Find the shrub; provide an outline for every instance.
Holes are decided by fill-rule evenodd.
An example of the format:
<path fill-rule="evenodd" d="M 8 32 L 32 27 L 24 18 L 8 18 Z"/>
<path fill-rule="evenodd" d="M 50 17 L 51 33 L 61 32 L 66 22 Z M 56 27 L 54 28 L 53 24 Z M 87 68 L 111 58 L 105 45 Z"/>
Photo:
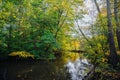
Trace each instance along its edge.
<path fill-rule="evenodd" d="M 34 60 L 34 55 L 31 54 L 25 51 L 16 51 L 18 52 L 13 52 L 8 55 L 11 56 L 17 56 L 21 58 L 33 58 Z"/>

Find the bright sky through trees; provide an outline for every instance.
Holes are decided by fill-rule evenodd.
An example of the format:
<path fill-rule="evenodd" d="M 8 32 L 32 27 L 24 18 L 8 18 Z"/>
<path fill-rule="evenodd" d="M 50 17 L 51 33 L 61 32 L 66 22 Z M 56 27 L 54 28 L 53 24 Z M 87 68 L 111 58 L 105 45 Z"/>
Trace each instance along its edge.
<path fill-rule="evenodd" d="M 89 26 L 89 25 L 94 23 L 96 20 L 97 15 L 98 13 L 96 7 L 94 3 L 94 0 L 84 0 L 84 7 L 86 11 L 87 9 L 87 14 L 83 15 L 84 16 L 83 19 L 82 18 L 79 22 L 81 26 Z M 105 0 L 97 0 L 97 1 L 100 6 L 101 9 L 103 5 L 103 1 Z"/>

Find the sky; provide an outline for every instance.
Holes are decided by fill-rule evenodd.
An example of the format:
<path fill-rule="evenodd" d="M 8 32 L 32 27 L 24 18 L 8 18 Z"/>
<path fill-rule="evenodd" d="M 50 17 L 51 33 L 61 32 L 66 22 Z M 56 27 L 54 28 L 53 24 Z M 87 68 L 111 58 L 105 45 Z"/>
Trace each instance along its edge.
<path fill-rule="evenodd" d="M 87 10 L 87 14 L 84 14 L 82 19 L 79 19 L 78 22 L 80 27 L 85 35 L 90 36 L 91 34 L 90 29 L 89 31 L 89 26 L 90 26 L 95 23 L 98 13 L 96 6 L 94 2 L 94 0 L 84 0 L 84 10 Z M 104 1 L 106 0 L 97 0 L 97 4 L 98 3 L 100 8 L 102 8 L 103 2 Z M 78 31 L 81 35 L 81 32 L 79 30 L 77 24 L 76 27 L 76 31 Z M 76 34 L 73 34 L 73 36 L 76 36 Z M 80 35 L 79 34 L 79 36 L 80 36 Z"/>
<path fill-rule="evenodd" d="M 96 7 L 93 1 L 95 0 L 84 0 L 84 6 L 88 13 L 89 14 L 82 15 L 84 16 L 79 22 L 80 25 L 83 26 L 88 26 L 92 24 L 96 21 L 96 18 L 98 14 Z M 102 6 L 101 5 L 103 1 L 104 0 L 97 0 L 97 1 L 100 6 L 101 9 Z"/>

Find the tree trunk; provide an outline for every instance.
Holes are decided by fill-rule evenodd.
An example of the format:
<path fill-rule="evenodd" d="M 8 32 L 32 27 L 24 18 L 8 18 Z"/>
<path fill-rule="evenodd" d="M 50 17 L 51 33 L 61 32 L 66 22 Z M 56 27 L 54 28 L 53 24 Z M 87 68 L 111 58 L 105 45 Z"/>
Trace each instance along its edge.
<path fill-rule="evenodd" d="M 97 10 L 100 15 L 101 12 L 99 6 L 96 0 L 94 0 L 94 2 L 96 6 Z"/>
<path fill-rule="evenodd" d="M 12 35 L 12 28 L 11 24 L 10 24 L 8 37 L 8 51 L 10 54 L 11 50 L 11 43 L 12 39 L 11 41 Z"/>
<path fill-rule="evenodd" d="M 119 51 L 120 49 L 120 27 L 118 14 L 118 0 L 114 0 L 114 16 L 115 14 L 114 18 L 115 16 L 116 26 L 116 33 L 118 45 Z"/>
<path fill-rule="evenodd" d="M 110 0 L 107 0 L 107 15 L 108 29 L 108 39 L 110 51 L 110 56 L 109 60 L 110 64 L 113 64 L 111 65 L 116 66 L 118 62 L 118 57 L 116 51 L 114 39 L 113 27 L 112 26 L 111 15 L 110 4 Z"/>

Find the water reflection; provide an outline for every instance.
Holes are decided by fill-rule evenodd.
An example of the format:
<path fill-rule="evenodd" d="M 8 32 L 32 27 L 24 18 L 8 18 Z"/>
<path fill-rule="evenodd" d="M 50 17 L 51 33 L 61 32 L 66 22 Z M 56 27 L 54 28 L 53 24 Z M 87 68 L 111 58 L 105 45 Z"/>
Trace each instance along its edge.
<path fill-rule="evenodd" d="M 7 80 L 6 76 L 7 78 L 6 74 L 7 76 L 7 70 L 6 66 L 8 66 L 2 63 L 0 65 L 0 80 Z"/>
<path fill-rule="evenodd" d="M 67 67 L 67 72 L 69 73 L 70 77 L 71 80 L 83 80 L 85 76 L 86 76 L 89 71 L 89 69 L 90 71 L 93 66 L 89 63 L 87 59 L 77 59 L 77 60 L 73 62 L 69 60 L 68 63 L 64 66 Z"/>
<path fill-rule="evenodd" d="M 30 62 L 26 61 L 18 62 L 14 62 L 8 61 L 10 62 L 4 62 L 0 63 L 0 80 L 82 80 L 89 70 L 92 65 L 85 59 L 78 59 L 74 61 L 73 60 L 69 60 L 66 62 L 62 59 L 58 59 L 54 61 L 46 61 Z"/>
<path fill-rule="evenodd" d="M 0 80 L 66 80 L 65 71 L 64 65 L 56 62 L 54 61 L 41 61 L 39 62 L 11 62 L 1 63 L 2 66 L 0 66 Z"/>

